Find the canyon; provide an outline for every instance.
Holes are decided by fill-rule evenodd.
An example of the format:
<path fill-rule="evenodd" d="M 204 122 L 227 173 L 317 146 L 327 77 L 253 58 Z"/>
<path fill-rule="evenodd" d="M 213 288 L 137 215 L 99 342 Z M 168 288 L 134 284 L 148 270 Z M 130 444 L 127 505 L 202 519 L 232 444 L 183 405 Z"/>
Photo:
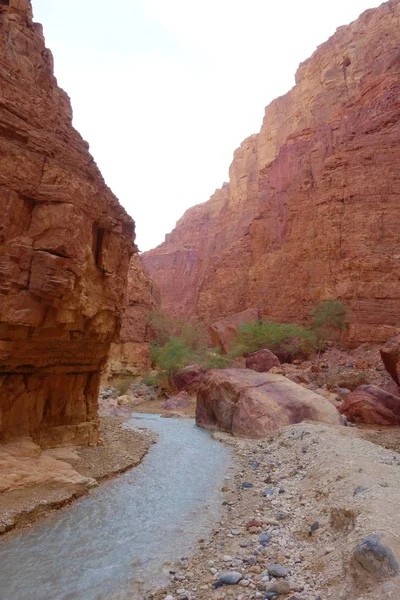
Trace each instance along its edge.
<path fill-rule="evenodd" d="M 117 341 L 129 295 L 136 305 L 146 302 L 146 279 L 138 262 L 133 220 L 129 217 L 105 183 L 89 151 L 89 147 L 72 125 L 72 108 L 67 94 L 59 88 L 53 73 L 53 58 L 44 41 L 41 25 L 33 22 L 31 3 L 27 0 L 12 0 L 0 6 L 0 204 L 2 215 L 0 226 L 0 439 L 5 440 L 18 436 L 28 436 L 43 448 L 67 444 L 96 445 L 98 441 L 98 396 L 101 373 L 107 360 L 111 344 Z M 141 351 L 146 353 L 144 342 L 147 317 L 143 311 L 133 319 L 129 333 L 123 333 L 123 339 L 142 343 Z M 126 284 L 131 255 L 136 262 L 132 266 L 129 292 Z"/>
<path fill-rule="evenodd" d="M 400 59 L 399 41 L 400 2 L 391 0 L 376 9 L 368 10 L 350 25 L 342 27 L 297 69 L 295 86 L 286 95 L 276 99 L 266 109 L 261 132 L 247 138 L 235 152 L 229 175 L 230 179 L 206 202 L 189 209 L 161 245 L 143 255 L 144 262 L 160 291 L 163 309 L 176 315 L 198 319 L 209 325 L 220 318 L 252 308 L 260 310 L 265 318 L 285 322 L 309 322 L 313 309 L 319 300 L 338 298 L 346 305 L 349 320 L 348 339 L 353 344 L 385 341 L 397 332 L 400 316 L 400 302 L 398 233 L 400 224 L 398 157 L 400 138 Z"/>

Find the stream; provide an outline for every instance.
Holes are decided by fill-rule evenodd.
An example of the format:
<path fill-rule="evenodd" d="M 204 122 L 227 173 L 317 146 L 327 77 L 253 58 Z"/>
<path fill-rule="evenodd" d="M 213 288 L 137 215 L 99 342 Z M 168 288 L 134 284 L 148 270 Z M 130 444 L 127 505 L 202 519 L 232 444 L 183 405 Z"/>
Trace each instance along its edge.
<path fill-rule="evenodd" d="M 126 423 L 126 427 L 146 427 L 158 433 L 159 439 L 139 466 L 93 490 L 90 494 L 64 509 L 54 513 L 31 528 L 0 541 L 0 600 L 131 600 L 140 596 L 140 592 L 165 584 L 173 563 L 195 551 L 200 537 L 207 537 L 219 516 L 222 498 L 221 486 L 232 465 L 232 457 L 228 448 L 212 439 L 208 432 L 195 426 L 193 420 L 165 418 L 144 414 L 134 416 Z"/>

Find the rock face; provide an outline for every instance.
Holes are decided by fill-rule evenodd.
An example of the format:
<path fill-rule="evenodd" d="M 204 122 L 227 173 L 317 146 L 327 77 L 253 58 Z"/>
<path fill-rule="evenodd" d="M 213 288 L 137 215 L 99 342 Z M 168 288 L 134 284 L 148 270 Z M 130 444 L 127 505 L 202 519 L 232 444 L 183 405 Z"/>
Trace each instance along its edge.
<path fill-rule="evenodd" d="M 209 429 L 219 429 L 230 432 L 234 435 L 252 438 L 262 438 L 272 431 L 287 425 L 301 422 L 306 419 L 336 425 L 340 424 L 340 417 L 335 407 L 324 398 L 294 383 L 285 377 L 274 374 L 263 374 L 250 370 L 237 369 L 211 370 L 204 377 L 197 396 L 196 424 Z"/>
<path fill-rule="evenodd" d="M 110 355 L 107 367 L 107 377 L 136 375 L 150 369 L 150 345 L 151 333 L 148 322 L 148 314 L 159 305 L 159 295 L 139 256 L 135 253 L 131 259 L 128 276 L 128 307 L 123 316 L 119 340 L 111 345 Z"/>
<path fill-rule="evenodd" d="M 400 384 L 400 334 L 390 339 L 385 346 L 381 349 L 380 354 L 386 370 L 391 376 L 395 383 L 399 386 Z"/>
<path fill-rule="evenodd" d="M 219 347 L 224 353 L 228 353 L 231 349 L 232 345 L 237 335 L 240 325 L 253 322 L 261 318 L 261 314 L 259 310 L 255 308 L 250 308 L 240 313 L 232 314 L 214 323 L 210 326 L 210 332 L 212 344 L 215 347 Z"/>
<path fill-rule="evenodd" d="M 341 28 L 306 61 L 299 66 L 294 89 L 268 105 L 260 133 L 247 138 L 236 152 L 230 170 L 230 182 L 215 193 L 209 201 L 188 210 L 162 245 L 144 255 L 145 263 L 160 289 L 163 309 L 187 317 L 196 315 L 208 324 L 223 316 L 257 306 L 270 319 L 286 322 L 307 321 L 317 301 L 332 297 L 341 299 L 349 310 L 349 339 L 354 342 L 386 340 L 395 333 L 400 321 L 398 233 L 400 224 L 398 161 L 400 145 L 400 1 L 391 0 L 380 7 L 366 12 L 350 25 Z"/>
<path fill-rule="evenodd" d="M 107 357 L 111 342 L 118 332 L 126 303 L 126 282 L 130 257 L 134 249 L 134 224 L 105 184 L 85 142 L 72 126 L 72 111 L 68 96 L 58 86 L 54 76 L 52 54 L 45 46 L 41 26 L 32 22 L 31 6 L 29 0 L 10 0 L 9 6 L 0 6 L 0 205 L 2 217 L 0 223 L 0 439 L 19 435 L 30 436 L 42 446 L 54 446 L 61 443 L 96 444 L 98 439 L 97 405 L 100 371 Z"/>
<path fill-rule="evenodd" d="M 246 358 L 246 368 L 251 369 L 257 372 L 268 372 L 275 367 L 279 368 L 281 365 L 279 359 L 272 352 L 267 349 L 264 349 L 251 354 Z"/>
<path fill-rule="evenodd" d="M 380 425 L 385 426 L 395 426 L 400 425 L 400 397 L 392 394 L 374 385 L 362 385 L 350 394 L 346 396 L 344 403 L 339 407 L 339 411 L 348 418 L 351 422 Z"/>

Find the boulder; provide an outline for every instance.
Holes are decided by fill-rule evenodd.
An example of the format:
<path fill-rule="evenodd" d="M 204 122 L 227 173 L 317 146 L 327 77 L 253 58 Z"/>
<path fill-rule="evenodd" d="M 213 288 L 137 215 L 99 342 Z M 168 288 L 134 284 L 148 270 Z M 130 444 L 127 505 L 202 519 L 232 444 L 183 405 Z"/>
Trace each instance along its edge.
<path fill-rule="evenodd" d="M 232 345 L 237 335 L 239 327 L 242 324 L 254 322 L 262 318 L 259 309 L 255 308 L 251 308 L 242 312 L 233 314 L 217 321 L 211 325 L 209 329 L 213 346 L 216 347 L 220 347 L 223 352 L 227 353 L 232 349 Z"/>
<path fill-rule="evenodd" d="M 170 410 L 183 409 L 188 408 L 190 404 L 190 398 L 186 391 L 180 391 L 177 395 L 170 398 L 162 405 L 162 409 L 166 410 Z"/>
<path fill-rule="evenodd" d="M 389 340 L 384 347 L 380 350 L 381 357 L 384 364 L 385 368 L 390 375 L 398 386 L 400 385 L 400 333 Z"/>
<path fill-rule="evenodd" d="M 280 375 L 268 373 L 260 373 L 245 369 L 226 369 L 224 370 L 211 370 L 205 375 L 197 395 L 196 420 L 197 425 L 210 429 L 218 429 L 232 433 L 233 435 L 254 438 L 262 438 L 272 431 L 284 426 L 300 422 L 306 419 L 334 425 L 340 424 L 339 414 L 334 406 L 326 399 Z"/>
<path fill-rule="evenodd" d="M 204 375 L 206 373 L 206 369 L 202 366 L 197 364 L 195 364 L 186 367 L 177 372 L 174 378 L 174 382 L 178 389 L 179 390 L 185 390 L 192 393 L 196 393 Z"/>
<path fill-rule="evenodd" d="M 279 368 L 281 366 L 279 360 L 269 349 L 263 349 L 249 355 L 246 359 L 246 368 L 251 369 L 257 372 L 268 372 L 275 367 Z"/>
<path fill-rule="evenodd" d="M 339 409 L 340 413 L 346 416 L 351 422 L 358 423 L 372 424 L 386 426 L 391 426 L 400 425 L 400 397 L 392 394 L 374 385 L 362 385 L 346 397 Z"/>

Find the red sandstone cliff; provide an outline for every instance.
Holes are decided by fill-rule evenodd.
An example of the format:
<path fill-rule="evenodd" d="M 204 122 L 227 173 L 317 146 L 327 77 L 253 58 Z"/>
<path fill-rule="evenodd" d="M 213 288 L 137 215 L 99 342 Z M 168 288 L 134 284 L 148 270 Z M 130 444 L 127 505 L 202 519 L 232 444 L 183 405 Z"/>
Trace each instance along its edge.
<path fill-rule="evenodd" d="M 298 69 L 295 88 L 267 106 L 261 132 L 247 139 L 235 153 L 230 170 L 230 182 L 207 202 L 188 210 L 162 245 L 144 255 L 144 262 L 161 291 L 162 306 L 167 311 L 188 317 L 196 315 L 208 324 L 220 316 L 258 306 L 267 317 L 283 321 L 307 320 L 317 301 L 330 297 L 341 298 L 350 311 L 350 339 L 355 341 L 387 339 L 400 324 L 399 242 L 400 236 L 400 181 L 398 170 L 400 155 L 400 0 L 392 0 L 375 9 L 367 11 L 349 26 L 342 27 L 306 61 Z"/>
<path fill-rule="evenodd" d="M 151 368 L 150 353 L 150 344 L 151 334 L 148 321 L 149 312 L 159 307 L 159 293 L 143 265 L 141 258 L 136 253 L 131 259 L 128 276 L 128 307 L 123 317 L 119 340 L 112 344 L 107 367 L 107 377 L 133 375 L 142 374 Z"/>
<path fill-rule="evenodd" d="M 29 0 L 11 0 L 10 6 L 0 6 L 0 268 L 0 438 L 17 435 L 30 435 L 43 446 L 56 445 L 61 442 L 97 443 L 97 400 L 101 368 L 104 364 L 112 341 L 118 333 L 126 303 L 126 282 L 130 257 L 133 251 L 134 224 L 105 184 L 85 142 L 72 126 L 72 113 L 69 98 L 56 84 L 51 53 L 45 46 L 41 26 L 32 22 L 31 6 Z"/>

